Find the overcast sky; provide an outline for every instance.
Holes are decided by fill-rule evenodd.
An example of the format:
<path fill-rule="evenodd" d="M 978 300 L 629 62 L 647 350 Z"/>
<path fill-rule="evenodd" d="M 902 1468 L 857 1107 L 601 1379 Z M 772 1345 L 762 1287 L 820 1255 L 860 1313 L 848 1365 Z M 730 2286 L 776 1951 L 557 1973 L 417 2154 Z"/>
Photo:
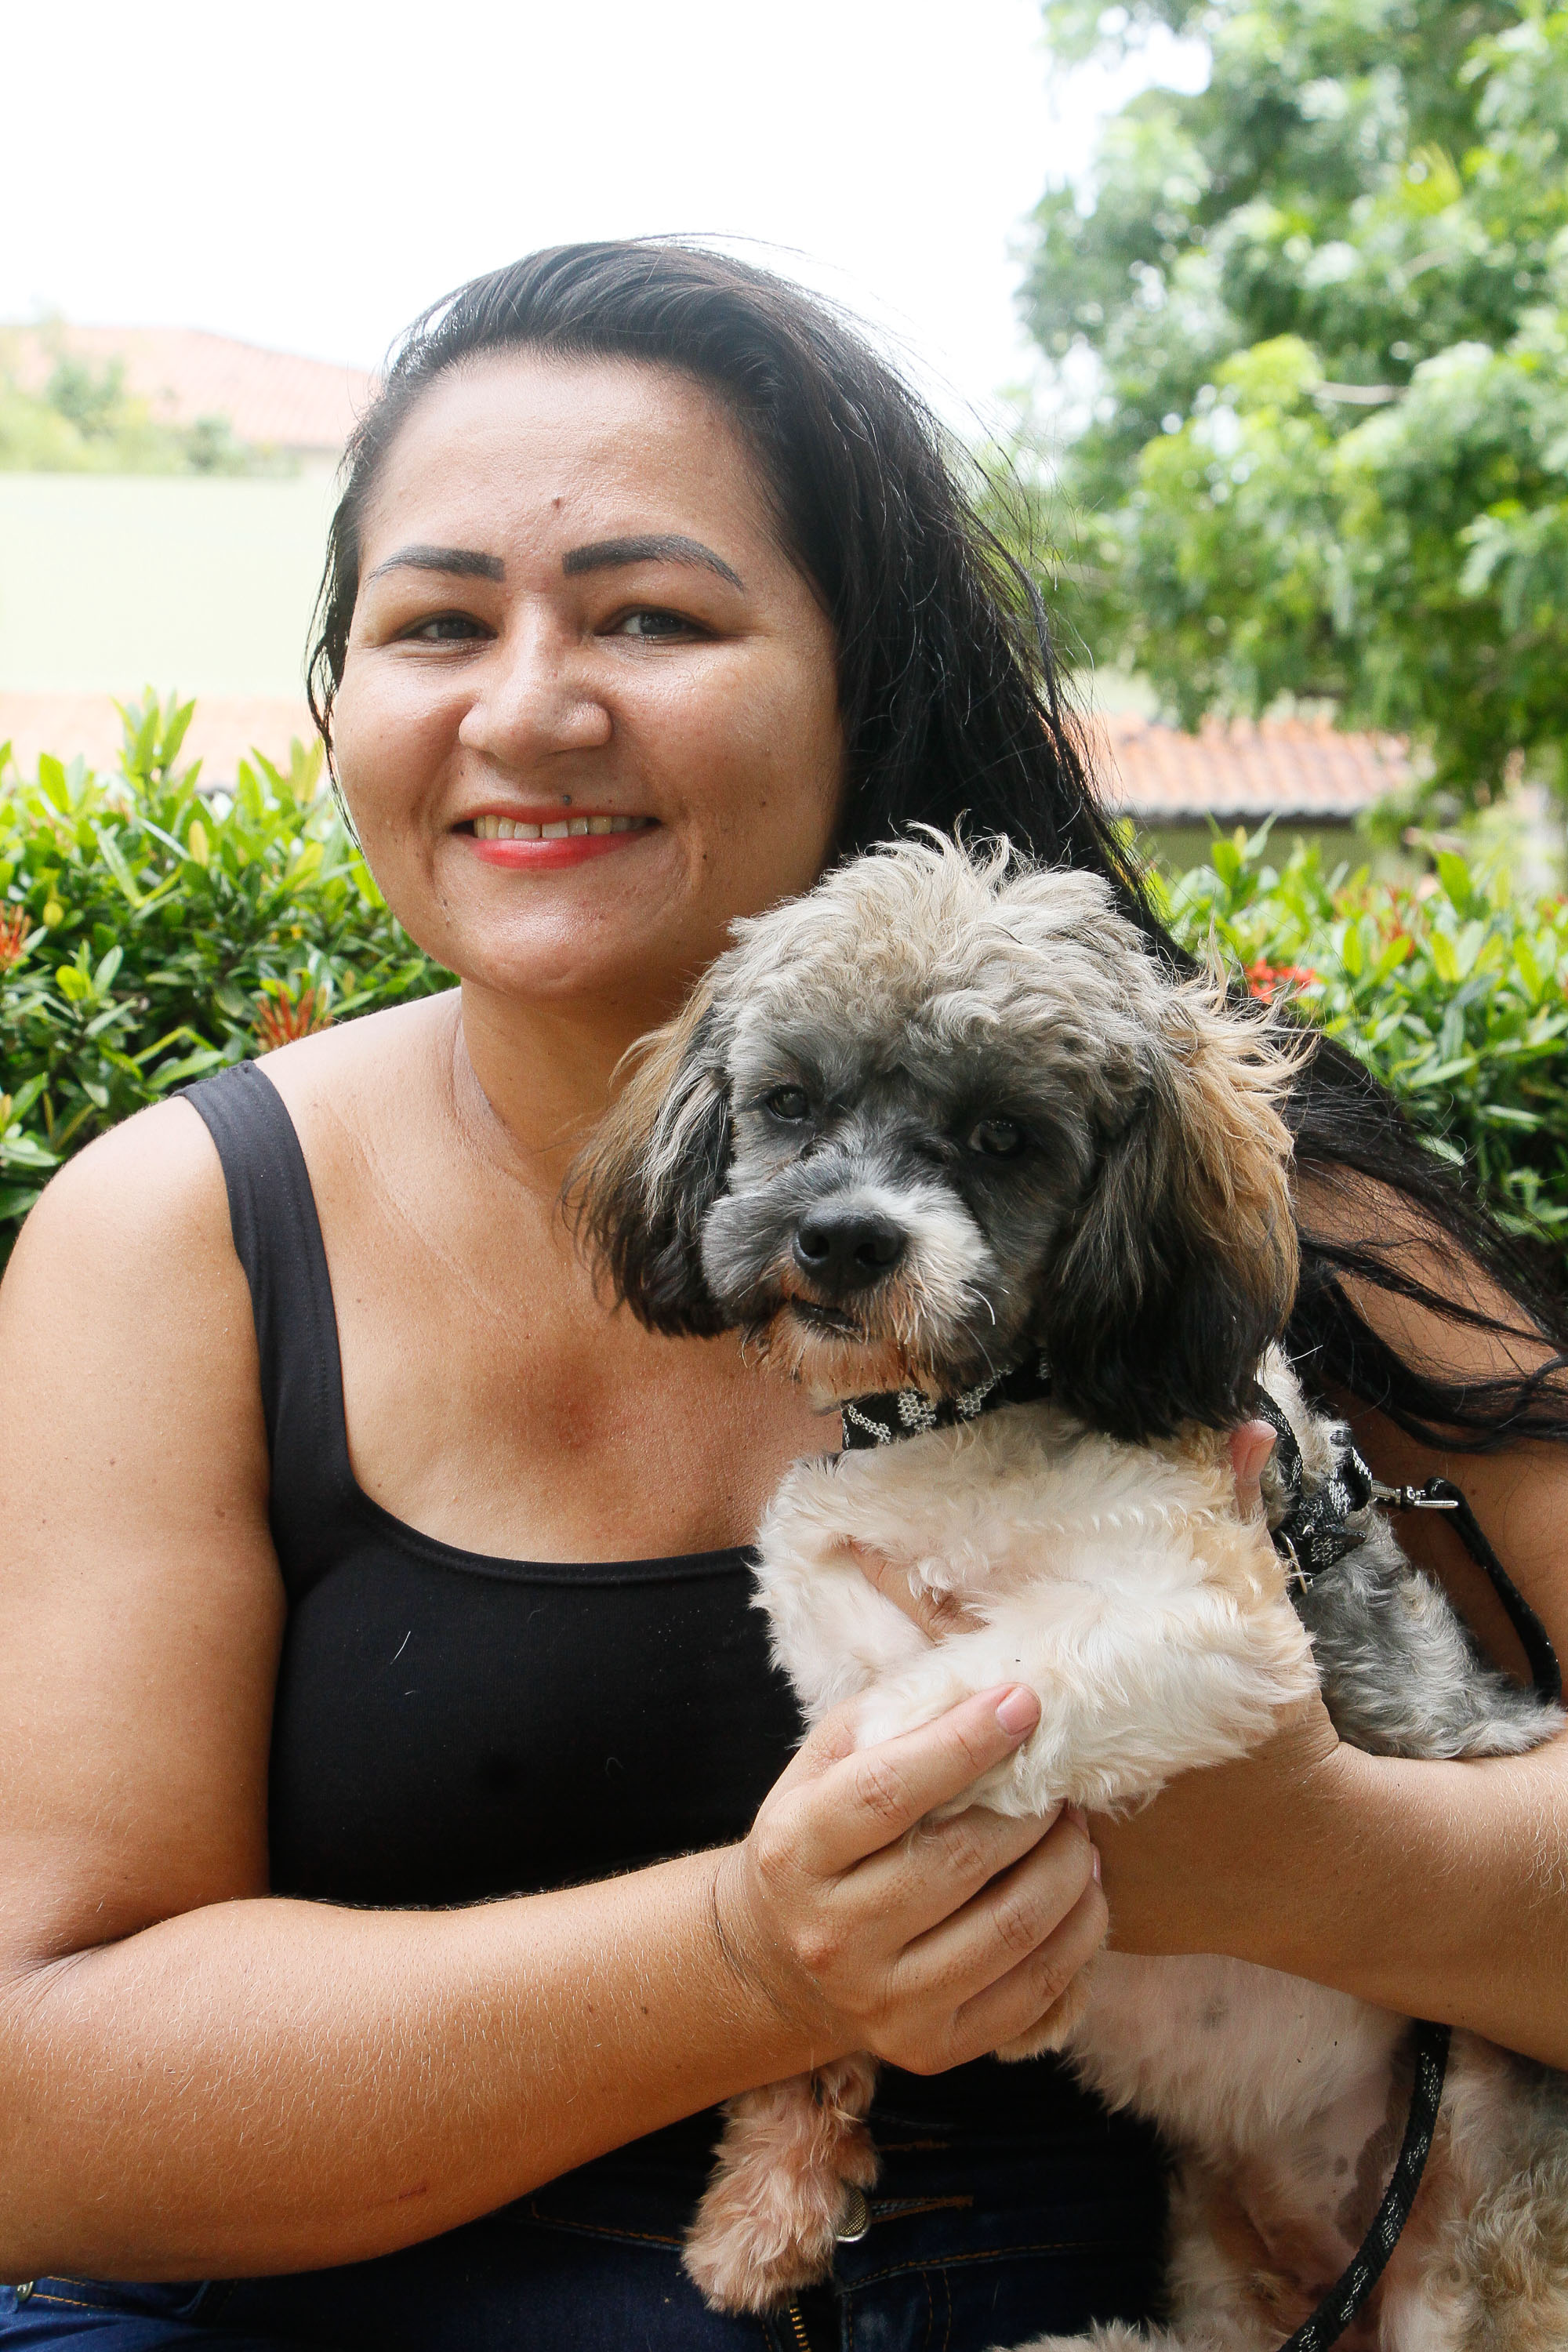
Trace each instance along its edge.
<path fill-rule="evenodd" d="M 216 0 L 76 0 L 69 7 L 0 0 L 6 93 L 0 320 L 57 311 L 81 322 L 192 324 L 326 358 L 374 364 L 409 318 L 451 285 L 541 243 L 659 230 L 720 235 L 830 291 L 895 332 L 952 394 L 944 405 L 979 407 L 1028 372 L 1014 306 L 1020 227 L 1049 176 L 1081 171 L 1098 117 L 1147 70 L 1053 85 L 1033 0 L 271 0 L 244 7 Z M 1188 80 L 1197 63 L 1167 47 L 1164 68 Z"/>

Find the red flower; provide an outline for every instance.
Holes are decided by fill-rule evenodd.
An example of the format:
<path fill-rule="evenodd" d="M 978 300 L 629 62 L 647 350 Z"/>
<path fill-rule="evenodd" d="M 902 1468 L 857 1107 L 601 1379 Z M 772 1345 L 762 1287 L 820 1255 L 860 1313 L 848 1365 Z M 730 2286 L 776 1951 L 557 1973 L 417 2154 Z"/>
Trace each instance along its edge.
<path fill-rule="evenodd" d="M 1280 985 L 1306 986 L 1317 982 L 1320 976 L 1313 969 L 1291 964 L 1274 965 L 1260 955 L 1245 971 L 1250 995 L 1267 1003 L 1271 1002 Z"/>
<path fill-rule="evenodd" d="M 19 961 L 31 928 L 30 919 L 23 908 L 16 908 L 7 910 L 0 908 L 0 971 L 11 968 Z"/>
<path fill-rule="evenodd" d="M 324 999 L 319 1001 L 315 987 L 306 987 L 296 1000 L 284 992 L 270 992 L 259 999 L 254 1027 L 264 1054 L 331 1024 L 331 1012 Z"/>

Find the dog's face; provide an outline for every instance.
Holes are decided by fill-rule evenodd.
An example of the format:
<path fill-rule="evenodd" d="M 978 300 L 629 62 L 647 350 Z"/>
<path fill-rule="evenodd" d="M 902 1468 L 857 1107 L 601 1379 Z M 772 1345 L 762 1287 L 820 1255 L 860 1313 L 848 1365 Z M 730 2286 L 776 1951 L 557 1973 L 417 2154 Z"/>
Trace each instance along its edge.
<path fill-rule="evenodd" d="M 1295 1267 L 1284 1130 L 1273 1105 L 1288 1069 L 1252 1021 L 1163 974 L 1096 877 L 1015 871 L 948 847 L 901 845 L 840 869 L 807 897 L 745 923 L 679 1022 L 657 1041 L 584 1164 L 584 1215 L 622 1293 L 647 1322 L 668 1330 L 741 1329 L 825 1397 L 909 1385 L 950 1394 L 1043 1347 L 1063 1395 L 1099 1424 L 1131 1434 L 1240 1417 L 1258 1356 L 1288 1310 Z"/>

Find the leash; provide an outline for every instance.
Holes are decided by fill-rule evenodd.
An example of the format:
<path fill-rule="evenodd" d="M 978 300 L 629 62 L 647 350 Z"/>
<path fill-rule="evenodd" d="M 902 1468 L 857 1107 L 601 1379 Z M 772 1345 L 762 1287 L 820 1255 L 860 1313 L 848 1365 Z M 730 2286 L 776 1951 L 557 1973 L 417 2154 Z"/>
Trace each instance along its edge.
<path fill-rule="evenodd" d="M 1309 1493 L 1300 1449 L 1288 1418 L 1260 1388 L 1254 1407 L 1275 1432 L 1274 1465 L 1284 1488 L 1288 1509 L 1271 1539 L 1302 1592 L 1364 1540 L 1364 1529 L 1348 1524 L 1374 1504 L 1392 1510 L 1439 1510 L 1453 1514 L 1451 1524 L 1496 1592 L 1525 1652 L 1538 1694 L 1554 1702 L 1563 1696 L 1560 1665 L 1545 1626 L 1506 1572 L 1462 1491 L 1452 1481 L 1434 1476 L 1422 1486 L 1392 1487 L 1376 1479 L 1356 1448 L 1347 1445 L 1329 1478 Z M 1415 2023 L 1415 2076 L 1404 2137 L 1392 2175 L 1363 2242 L 1344 2272 L 1279 2352 L 1329 2352 L 1361 2311 L 1385 2268 L 1412 2210 L 1433 2141 L 1444 2088 L 1450 2041 L 1448 2025 L 1419 2020 Z M 1008 1404 L 1045 1401 L 1050 1394 L 1049 1364 L 1040 1356 L 940 1402 L 911 1388 L 849 1401 L 841 1408 L 845 1450 L 868 1449 L 967 1422 Z"/>
<path fill-rule="evenodd" d="M 1434 1476 L 1420 1486 L 1390 1486 L 1377 1480 L 1356 1448 L 1347 1444 L 1331 1476 L 1309 1495 L 1306 1491 L 1302 1455 L 1289 1421 L 1271 1398 L 1259 1390 L 1253 1408 L 1275 1431 L 1274 1464 L 1287 1499 L 1286 1515 L 1272 1534 L 1276 1549 L 1290 1562 L 1292 1580 L 1305 1592 L 1320 1573 L 1335 1565 L 1361 1542 L 1363 1532 L 1347 1523 L 1374 1503 L 1391 1510 L 1436 1510 L 1453 1514 L 1451 1523 L 1475 1563 L 1483 1570 L 1508 1616 L 1529 1664 L 1535 1689 L 1544 1700 L 1563 1699 L 1562 1672 L 1553 1646 L 1541 1618 L 1519 1591 L 1489 1543 L 1462 1490 L 1450 1480 Z"/>
<path fill-rule="evenodd" d="M 1273 1400 L 1260 1390 L 1254 1407 L 1275 1431 L 1274 1465 L 1286 1491 L 1287 1513 L 1272 1535 L 1276 1549 L 1290 1563 L 1292 1579 L 1303 1591 L 1360 1543 L 1363 1533 L 1347 1523 L 1374 1504 L 1391 1510 L 1438 1510 L 1453 1514 L 1451 1524 L 1500 1599 L 1526 1655 L 1536 1690 L 1545 1700 L 1562 1699 L 1561 1666 L 1544 1625 L 1506 1571 L 1459 1486 L 1436 1475 L 1420 1486 L 1390 1486 L 1377 1479 L 1353 1445 L 1347 1445 L 1330 1477 L 1310 1494 L 1305 1490 L 1304 1465 L 1294 1431 Z M 1450 2042 L 1449 2026 L 1424 2020 L 1415 2024 L 1415 2080 L 1400 2155 L 1370 2228 L 1346 2270 L 1280 2352 L 1328 2352 L 1362 2309 L 1386 2265 L 1411 2212 L 1432 2143 L 1442 2096 Z"/>
<path fill-rule="evenodd" d="M 1405 2135 L 1393 2175 L 1364 2239 L 1343 2273 L 1309 2317 L 1280 2348 L 1280 2352 L 1328 2352 L 1361 2311 L 1386 2265 L 1412 2210 L 1430 2148 L 1443 2092 L 1450 2038 L 1449 2026 L 1423 2021 L 1415 2025 L 1415 2074 Z"/>

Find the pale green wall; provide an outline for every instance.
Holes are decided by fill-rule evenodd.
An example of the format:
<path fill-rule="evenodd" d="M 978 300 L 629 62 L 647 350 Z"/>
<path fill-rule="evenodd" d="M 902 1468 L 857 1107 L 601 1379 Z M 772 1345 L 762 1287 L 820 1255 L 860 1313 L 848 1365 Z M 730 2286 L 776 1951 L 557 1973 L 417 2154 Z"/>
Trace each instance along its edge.
<path fill-rule="evenodd" d="M 333 485 L 321 476 L 272 479 L 0 474 L 0 691 L 136 693 L 145 682 L 189 694 L 286 696 L 300 694 L 304 641 L 323 552 Z"/>

